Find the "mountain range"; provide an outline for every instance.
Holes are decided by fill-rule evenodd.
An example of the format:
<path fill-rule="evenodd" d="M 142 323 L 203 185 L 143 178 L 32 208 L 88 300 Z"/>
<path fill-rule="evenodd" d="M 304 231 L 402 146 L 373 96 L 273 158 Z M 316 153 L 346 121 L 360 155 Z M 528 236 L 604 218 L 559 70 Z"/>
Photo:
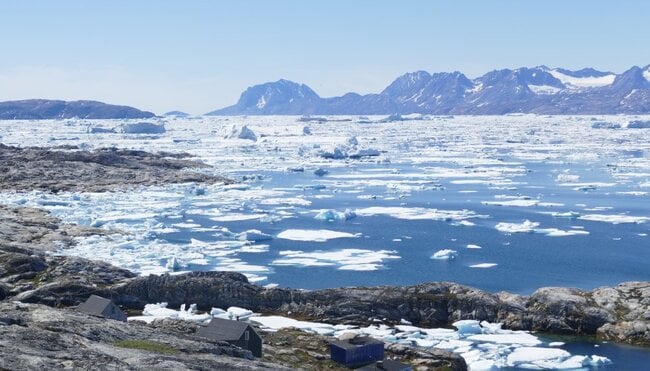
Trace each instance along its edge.
<path fill-rule="evenodd" d="M 339 114 L 362 115 L 385 114 L 477 114 L 496 115 L 513 113 L 562 114 L 641 114 L 650 113 L 650 65 L 642 68 L 635 66 L 620 74 L 587 68 L 576 71 L 560 68 L 539 67 L 495 70 L 472 80 L 460 72 L 431 73 L 420 71 L 404 74 L 395 80 L 379 94 L 364 94 L 348 93 L 340 97 L 322 98 L 307 85 L 284 80 L 256 85 L 245 90 L 236 104 L 207 113 L 207 115 L 286 115 Z"/>
<path fill-rule="evenodd" d="M 156 116 L 151 112 L 143 111 L 127 106 L 113 105 L 95 101 L 82 100 L 78 101 L 47 100 L 45 99 L 30 99 L 28 100 L 21 100 L 0 102 L 0 120 L 27 119 L 67 119 L 71 118 L 94 119 L 127 119 L 148 118 Z"/>

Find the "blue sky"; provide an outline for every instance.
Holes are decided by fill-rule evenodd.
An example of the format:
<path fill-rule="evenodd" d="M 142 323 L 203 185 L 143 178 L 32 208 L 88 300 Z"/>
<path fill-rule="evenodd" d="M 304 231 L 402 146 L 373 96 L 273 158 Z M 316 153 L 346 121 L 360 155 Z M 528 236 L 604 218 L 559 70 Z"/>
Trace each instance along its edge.
<path fill-rule="evenodd" d="M 378 92 L 402 73 L 419 70 L 434 72 L 460 70 L 472 78 L 493 69 L 541 65 L 576 69 L 588 66 L 619 73 L 633 65 L 650 65 L 650 0 L 605 1 L 568 0 L 472 1 L 290 0 L 244 1 L 176 1 L 0 0 L 0 38 L 3 51 L 0 55 L 0 100 L 33 98 L 90 99 L 130 105 L 160 113 L 174 109 L 202 113 L 234 103 L 245 88 L 255 84 L 284 78 L 307 84 L 324 97 L 355 91 L 361 93 Z"/>

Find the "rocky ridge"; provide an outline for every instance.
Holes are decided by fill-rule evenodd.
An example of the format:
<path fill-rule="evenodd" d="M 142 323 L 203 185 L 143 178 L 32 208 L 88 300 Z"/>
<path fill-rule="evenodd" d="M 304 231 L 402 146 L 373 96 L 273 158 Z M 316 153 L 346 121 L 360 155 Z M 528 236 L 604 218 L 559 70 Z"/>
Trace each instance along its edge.
<path fill-rule="evenodd" d="M 650 112 L 650 65 L 643 67 L 634 66 L 620 74 L 587 68 L 576 71 L 543 66 L 495 70 L 471 80 L 459 71 L 431 73 L 422 70 L 401 75 L 381 92 L 363 95 L 351 93 L 336 97 L 322 98 L 306 85 L 284 80 L 256 85 L 245 90 L 236 104 L 207 113 L 207 115 L 391 115 L 395 114 L 472 115 L 500 115 L 513 113 L 560 114 L 645 114 Z"/>
<path fill-rule="evenodd" d="M 5 101 L 0 103 L 0 120 L 29 119 L 66 119 L 71 118 L 94 119 L 129 119 L 146 118 L 155 117 L 154 113 L 127 106 L 113 105 L 95 101 L 84 100 L 74 101 L 51 100 L 45 99 L 29 99 L 27 100 Z"/>

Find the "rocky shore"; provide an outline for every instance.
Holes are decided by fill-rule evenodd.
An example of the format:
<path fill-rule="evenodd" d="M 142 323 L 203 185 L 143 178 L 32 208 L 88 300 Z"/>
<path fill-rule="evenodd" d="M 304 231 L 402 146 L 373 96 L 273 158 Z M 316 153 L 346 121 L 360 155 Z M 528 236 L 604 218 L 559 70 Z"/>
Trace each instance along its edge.
<path fill-rule="evenodd" d="M 171 370 L 186 369 L 204 370 L 213 369 L 243 370 L 290 369 L 279 365 L 254 360 L 250 351 L 242 350 L 227 343 L 201 339 L 162 328 L 122 322 L 95 317 L 70 309 L 58 309 L 43 305 L 27 304 L 5 301 L 0 303 L 0 370 L 55 369 L 59 368 L 74 369 L 134 370 L 157 369 Z"/>
<path fill-rule="evenodd" d="M 460 318 L 503 322 L 506 328 L 565 334 L 595 335 L 608 340 L 650 346 L 650 282 L 627 282 L 614 287 L 600 288 L 590 291 L 567 288 L 541 288 L 529 296 L 506 293 L 491 293 L 455 283 L 434 282 L 402 287 L 387 286 L 343 288 L 308 291 L 280 288 L 267 288 L 251 283 L 241 274 L 230 272 L 195 272 L 178 275 L 135 277 L 133 273 L 107 264 L 78 258 L 45 254 L 81 233 L 93 233 L 92 230 L 62 225 L 42 211 L 26 208 L 0 207 L 0 277 L 0 298 L 59 307 L 77 305 L 93 293 L 109 297 L 126 308 L 138 310 L 148 303 L 167 302 L 173 307 L 196 302 L 199 309 L 208 310 L 212 307 L 238 306 L 265 313 L 287 314 L 296 317 L 333 323 L 369 323 L 375 319 L 393 323 L 405 319 L 419 326 L 446 326 Z"/>
<path fill-rule="evenodd" d="M 266 352 L 262 360 L 253 360 L 251 353 L 223 343 L 200 340 L 193 336 L 197 325 L 175 321 L 155 321 L 150 326 L 143 323 L 126 323 L 94 317 L 75 311 L 74 307 L 93 294 L 110 297 L 127 309 L 140 310 L 152 295 L 160 295 L 159 299 L 174 297 L 173 303 L 196 298 L 204 309 L 235 302 L 244 305 L 258 300 L 257 308 L 276 308 L 279 313 L 285 299 L 290 299 L 292 290 L 272 290 L 266 298 L 261 286 L 250 284 L 242 274 L 221 272 L 181 275 L 185 279 L 168 281 L 171 276 L 150 276 L 166 282 L 163 294 L 149 290 L 156 280 L 140 280 L 130 271 L 115 267 L 107 263 L 51 254 L 57 248 L 72 243 L 74 237 L 102 231 L 62 224 L 42 210 L 23 207 L 0 206 L 0 369 L 67 368 L 85 368 L 99 364 L 108 369 L 147 369 L 154 366 L 158 369 L 227 369 L 235 370 L 303 368 L 308 370 L 343 369 L 328 360 L 326 337 L 289 330 L 273 333 L 263 333 Z M 387 354 L 407 360 L 423 369 L 466 370 L 463 358 L 445 351 L 413 351 L 404 347 L 387 348 Z M 207 292 L 203 298 L 195 290 Z M 218 291 L 220 296 L 208 297 Z M 203 284 L 216 286 L 199 288 Z"/>
<path fill-rule="evenodd" d="M 197 341 L 192 335 L 193 328 L 176 324 L 127 324 L 90 317 L 70 309 L 95 294 L 110 298 L 125 309 L 140 311 L 147 303 L 168 302 L 171 308 L 196 302 L 199 309 L 207 311 L 214 307 L 240 306 L 258 312 L 338 324 L 398 323 L 403 319 L 422 327 L 447 327 L 456 320 L 472 319 L 503 323 L 505 328 L 564 334 L 590 335 L 611 341 L 650 346 L 650 282 L 631 282 L 590 291 L 567 288 L 541 288 L 528 297 L 504 292 L 492 293 L 450 282 L 434 282 L 402 287 L 391 286 L 340 288 L 310 291 L 281 288 L 266 288 L 249 282 L 244 275 L 231 272 L 198 272 L 176 275 L 137 277 L 131 272 L 105 263 L 51 253 L 72 244 L 77 236 L 108 233 L 104 230 L 63 224 L 43 210 L 12 206 L 0 206 L 0 369 L 20 369 L 66 367 L 87 368 L 91 362 L 99 362 L 108 369 L 146 369 L 155 364 L 168 369 L 281 369 L 306 364 L 305 369 L 317 369 L 324 364 L 325 340 L 315 335 L 287 331 L 265 335 L 269 351 L 263 362 L 251 360 L 250 354 L 224 344 Z M 201 165 L 182 156 L 110 149 L 90 152 L 30 148 L 22 149 L 0 145 L 0 185 L 9 190 L 102 191 L 138 185 L 151 185 L 172 182 L 227 182 L 222 178 L 188 171 Z M 466 369 L 463 359 L 448 352 L 429 352 L 402 348 L 390 345 L 387 352 L 428 369 Z"/>
<path fill-rule="evenodd" d="M 204 183 L 230 182 L 225 178 L 203 174 L 190 169 L 207 167 L 204 164 L 188 159 L 189 155 L 184 154 L 158 153 L 110 148 L 104 148 L 91 151 L 81 151 L 74 147 L 40 148 L 22 148 L 0 145 L 0 184 L 3 190 L 45 190 L 54 192 L 65 191 L 79 191 L 100 192 L 126 188 L 133 186 L 148 186 L 172 183 L 197 182 Z"/>

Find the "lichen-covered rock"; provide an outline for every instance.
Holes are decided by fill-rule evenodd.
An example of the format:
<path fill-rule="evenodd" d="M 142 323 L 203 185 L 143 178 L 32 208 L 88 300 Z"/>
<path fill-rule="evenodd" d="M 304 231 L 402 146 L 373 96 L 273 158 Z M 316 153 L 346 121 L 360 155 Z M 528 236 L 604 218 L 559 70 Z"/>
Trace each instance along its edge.
<path fill-rule="evenodd" d="M 58 309 L 40 305 L 5 302 L 0 302 L 0 369 L 16 370 L 83 369 L 112 369 L 117 370 L 174 369 L 205 370 L 209 369 L 252 370 L 268 369 L 273 370 L 287 369 L 281 366 L 254 360 L 250 352 L 225 343 L 181 334 L 164 329 L 144 325 L 132 324 L 95 317 L 70 309 Z"/>
<path fill-rule="evenodd" d="M 101 192 L 143 185 L 159 185 L 172 183 L 198 182 L 203 183 L 230 182 L 222 177 L 209 175 L 187 170 L 191 168 L 207 167 L 201 163 L 185 159 L 189 155 L 165 153 L 150 153 L 141 151 L 106 148 L 93 151 L 83 151 L 57 150 L 46 148 L 22 148 L 0 145 L 0 184 L 4 190 L 44 190 L 56 192 L 63 191 L 84 191 Z"/>
<path fill-rule="evenodd" d="M 525 321 L 530 329 L 559 333 L 593 334 L 601 326 L 614 320 L 613 314 L 605 308 L 600 307 L 588 293 L 577 289 L 567 288 L 550 287 L 540 289 L 534 292 L 529 299 L 526 308 Z"/>

